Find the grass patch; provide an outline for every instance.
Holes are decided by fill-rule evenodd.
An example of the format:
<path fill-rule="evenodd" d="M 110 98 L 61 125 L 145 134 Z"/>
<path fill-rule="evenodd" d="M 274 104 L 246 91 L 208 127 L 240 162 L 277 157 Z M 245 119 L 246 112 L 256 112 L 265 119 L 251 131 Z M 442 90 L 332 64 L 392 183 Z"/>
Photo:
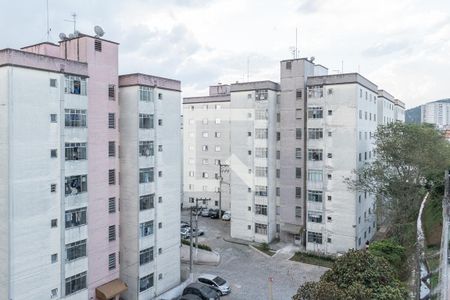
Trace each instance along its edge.
<path fill-rule="evenodd" d="M 335 261 L 335 258 L 330 256 L 323 255 L 310 253 L 306 252 L 296 252 L 295 254 L 290 260 L 304 263 L 309 264 L 330 268 L 332 267 Z"/>
<path fill-rule="evenodd" d="M 273 256 L 275 253 L 275 251 L 271 250 L 269 245 L 267 243 L 264 243 L 254 246 L 255 248 L 264 253 L 270 256 Z"/>
<path fill-rule="evenodd" d="M 204 244 L 198 244 L 198 248 L 204 250 L 208 251 L 212 251 L 212 250 L 208 245 Z M 181 243 L 185 245 L 190 246 L 190 242 L 191 241 L 182 239 L 181 242 Z M 193 245 L 194 249 L 196 247 L 196 243 L 194 241 Z"/>
<path fill-rule="evenodd" d="M 429 201 L 427 201 L 423 214 L 422 219 L 426 241 L 427 246 L 435 246 L 440 247 L 442 230 L 442 198 L 443 196 L 433 192 L 431 193 Z"/>

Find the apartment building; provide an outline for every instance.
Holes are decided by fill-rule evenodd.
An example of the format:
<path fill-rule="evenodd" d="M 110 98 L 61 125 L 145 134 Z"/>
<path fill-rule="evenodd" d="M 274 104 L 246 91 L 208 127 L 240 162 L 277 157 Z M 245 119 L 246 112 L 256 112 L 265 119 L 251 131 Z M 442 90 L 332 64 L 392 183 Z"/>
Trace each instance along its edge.
<path fill-rule="evenodd" d="M 394 115 L 394 119 L 397 121 L 404 123 L 405 121 L 405 103 L 398 99 L 395 99 Z"/>
<path fill-rule="evenodd" d="M 180 280 L 180 242 L 179 233 L 181 182 L 181 162 L 180 101 L 180 81 L 142 74 L 131 74 L 119 76 L 121 119 L 120 127 L 121 199 L 121 238 L 120 250 L 122 267 L 119 275 L 128 285 L 128 290 L 121 296 L 125 299 L 152 299 L 179 284 Z"/>
<path fill-rule="evenodd" d="M 230 210 L 230 173 L 228 167 L 230 155 L 230 85 L 221 85 L 209 86 L 209 95 L 200 97 L 188 97 L 183 99 L 183 151 L 184 155 L 183 176 L 183 207 L 196 206 L 196 199 L 202 199 L 198 204 L 203 207 L 218 208 L 220 204 L 222 210 Z M 219 163 L 223 165 L 221 175 Z M 220 175 L 224 179 L 220 185 Z M 221 189 L 221 195 L 218 194 Z"/>
<path fill-rule="evenodd" d="M 231 119 L 230 130 L 231 156 L 230 160 L 231 170 L 230 180 L 231 190 L 231 237 L 260 242 L 270 242 L 276 236 L 276 226 L 275 218 L 276 212 L 276 185 L 275 181 L 276 175 L 275 167 L 276 157 L 276 142 L 279 137 L 276 130 L 277 117 L 276 108 L 279 95 L 279 84 L 271 81 L 261 81 L 259 82 L 252 82 L 231 84 L 230 96 L 231 100 L 230 109 Z"/>
<path fill-rule="evenodd" d="M 379 125 L 386 125 L 396 120 L 396 101 L 394 97 L 394 96 L 383 90 L 379 90 L 378 92 L 377 101 L 377 116 L 378 114 L 377 123 Z"/>
<path fill-rule="evenodd" d="M 120 184 L 119 137 L 119 113 L 125 111 L 119 108 L 118 44 L 99 37 L 78 33 L 55 44 L 43 43 L 16 50 L 10 49 L 0 50 L 0 151 L 3 156 L 0 173 L 0 215 L 4 221 L 0 227 L 0 293 L 10 299 L 117 299 L 129 288 L 135 290 L 135 280 L 129 283 L 121 279 L 119 255 L 121 230 L 119 211 Z M 177 158 L 166 159 L 155 165 L 158 177 L 174 174 L 178 178 L 180 165 L 179 134 L 176 144 L 168 140 L 170 134 L 176 137 L 179 129 L 179 81 L 177 91 L 166 95 L 168 108 L 160 108 L 161 132 L 168 137 L 157 141 L 168 154 L 178 154 Z M 179 219 L 180 180 L 173 179 L 179 188 L 165 188 L 172 183 L 169 179 L 158 185 L 158 196 L 170 203 L 158 212 L 166 219 L 159 229 L 162 234 L 177 230 L 176 239 L 154 239 L 154 247 L 170 253 L 169 244 L 174 243 L 179 247 L 178 230 Z M 163 255 L 155 272 L 154 293 L 162 292 L 179 283 L 179 267 Z M 122 219 L 123 227 L 129 229 L 135 220 Z M 151 289 L 153 282 L 149 277 L 142 281 Z M 127 212 L 122 209 L 122 213 L 138 215 L 139 211 Z M 138 293 L 125 299 L 139 299 Z M 135 232 L 143 231 L 136 222 Z M 177 128 L 169 134 L 164 128 Z M 154 88 L 157 95 L 166 93 Z M 161 271 L 166 263 L 167 272 Z M 177 208 L 173 214 L 172 206 Z M 136 277 L 143 273 L 136 272 Z M 157 85 L 165 86 L 158 81 Z"/>
<path fill-rule="evenodd" d="M 348 189 L 346 178 L 355 179 L 352 171 L 373 160 L 375 154 L 373 140 L 377 125 L 377 107 L 378 87 L 367 79 L 356 73 L 308 77 L 307 82 L 307 136 L 305 155 L 307 180 L 305 188 L 307 193 L 306 216 L 306 250 L 330 253 L 342 253 L 351 248 L 360 249 L 364 247 L 366 242 L 370 240 L 376 230 L 375 205 L 375 196 L 367 193 L 359 193 Z"/>

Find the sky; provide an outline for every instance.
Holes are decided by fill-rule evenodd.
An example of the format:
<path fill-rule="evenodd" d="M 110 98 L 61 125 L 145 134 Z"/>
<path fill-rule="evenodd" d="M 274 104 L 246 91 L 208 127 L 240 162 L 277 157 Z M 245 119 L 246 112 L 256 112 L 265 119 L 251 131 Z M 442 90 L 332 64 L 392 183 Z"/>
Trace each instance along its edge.
<path fill-rule="evenodd" d="M 49 0 L 50 42 L 57 42 L 60 31 L 68 34 L 73 32 L 72 14 L 76 12 L 76 27 L 80 32 L 94 35 L 93 26 L 100 25 L 105 31 L 104 38 L 120 43 L 119 66 L 121 74 L 139 72 L 182 80 L 183 97 L 205 95 L 210 84 L 265 80 L 279 81 L 279 60 L 293 58 L 292 49 L 296 43 L 296 28 L 298 33 L 299 57 L 315 57 L 315 62 L 328 67 L 330 75 L 339 72 L 358 72 L 405 103 L 408 109 L 429 101 L 450 97 L 450 0 L 168 0 Z M 47 40 L 47 0 L 0 0 L 0 48 L 18 48 Z"/>

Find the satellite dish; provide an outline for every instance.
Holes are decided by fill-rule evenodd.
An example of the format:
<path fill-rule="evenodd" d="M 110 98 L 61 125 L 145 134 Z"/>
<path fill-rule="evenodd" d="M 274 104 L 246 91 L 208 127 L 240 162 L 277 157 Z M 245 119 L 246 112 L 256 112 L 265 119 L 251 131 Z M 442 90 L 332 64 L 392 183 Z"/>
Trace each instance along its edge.
<path fill-rule="evenodd" d="M 64 40 L 68 38 L 67 37 L 65 33 L 60 33 L 59 36 L 60 40 Z"/>
<path fill-rule="evenodd" d="M 314 62 L 315 58 L 313 55 L 310 59 L 311 62 Z"/>
<path fill-rule="evenodd" d="M 74 31 L 74 36 L 77 37 L 80 35 L 80 32 L 77 30 Z"/>
<path fill-rule="evenodd" d="M 74 34 L 70 33 L 72 34 L 69 34 L 68 38 L 69 36 L 69 39 L 71 39 L 75 37 Z"/>
<path fill-rule="evenodd" d="M 102 37 L 105 33 L 101 26 L 96 25 L 94 28 L 94 31 L 98 37 Z"/>

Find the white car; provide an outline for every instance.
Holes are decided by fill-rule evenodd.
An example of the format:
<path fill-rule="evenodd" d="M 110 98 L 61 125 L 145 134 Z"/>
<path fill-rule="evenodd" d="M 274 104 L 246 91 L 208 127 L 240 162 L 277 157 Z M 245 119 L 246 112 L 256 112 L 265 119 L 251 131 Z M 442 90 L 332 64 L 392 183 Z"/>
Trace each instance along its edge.
<path fill-rule="evenodd" d="M 229 211 L 225 211 L 222 217 L 222 220 L 229 221 L 231 220 L 231 212 Z"/>
<path fill-rule="evenodd" d="M 206 284 L 212 287 L 216 290 L 222 295 L 226 295 L 230 293 L 231 293 L 231 289 L 227 281 L 224 279 L 216 275 L 207 274 L 203 274 L 198 277 L 198 281 L 202 283 Z"/>

